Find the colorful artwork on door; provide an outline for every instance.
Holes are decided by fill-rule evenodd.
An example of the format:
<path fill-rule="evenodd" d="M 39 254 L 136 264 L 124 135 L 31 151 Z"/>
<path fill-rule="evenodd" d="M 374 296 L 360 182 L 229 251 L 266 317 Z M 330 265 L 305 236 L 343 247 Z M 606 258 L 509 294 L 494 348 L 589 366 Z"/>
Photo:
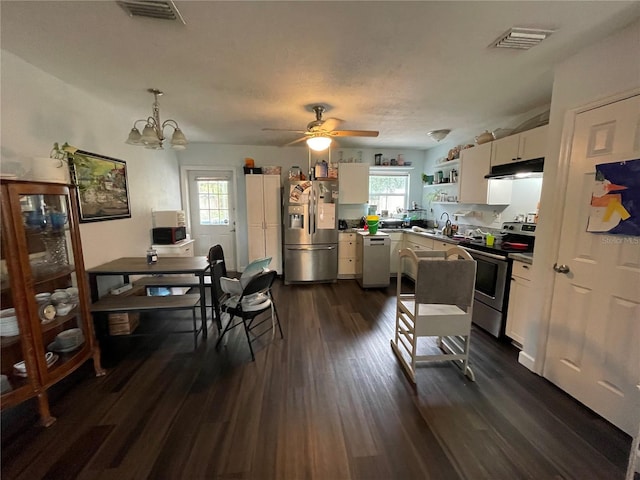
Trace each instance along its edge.
<path fill-rule="evenodd" d="M 590 204 L 590 210 L 587 231 L 621 235 L 640 236 L 640 158 L 626 161 L 596 165 L 595 182 L 593 186 Z"/>

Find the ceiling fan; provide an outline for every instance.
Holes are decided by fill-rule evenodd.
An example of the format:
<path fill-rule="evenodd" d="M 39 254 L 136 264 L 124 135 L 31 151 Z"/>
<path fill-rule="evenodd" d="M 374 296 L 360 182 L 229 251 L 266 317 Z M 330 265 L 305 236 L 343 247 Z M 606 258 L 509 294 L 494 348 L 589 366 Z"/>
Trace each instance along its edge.
<path fill-rule="evenodd" d="M 285 131 L 303 134 L 304 136 L 286 144 L 288 146 L 306 140 L 309 147 L 314 150 L 324 150 L 329 147 L 331 141 L 331 137 L 358 136 L 363 137 L 378 137 L 379 131 L 359 130 L 335 130 L 343 121 L 335 118 L 322 119 L 322 115 L 326 108 L 320 104 L 312 107 L 317 119 L 307 124 L 307 130 L 262 128 L 263 131 Z"/>

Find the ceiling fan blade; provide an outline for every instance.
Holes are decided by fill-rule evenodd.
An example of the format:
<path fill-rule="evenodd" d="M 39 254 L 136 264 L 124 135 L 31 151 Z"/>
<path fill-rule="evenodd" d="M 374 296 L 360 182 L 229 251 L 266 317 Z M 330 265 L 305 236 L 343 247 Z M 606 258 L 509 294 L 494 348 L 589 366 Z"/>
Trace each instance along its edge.
<path fill-rule="evenodd" d="M 330 132 L 336 129 L 342 122 L 342 120 L 335 118 L 329 118 L 324 121 L 320 128 L 325 131 Z"/>
<path fill-rule="evenodd" d="M 303 130 L 286 129 L 270 128 L 269 128 L 262 128 L 262 131 L 282 131 L 289 132 L 300 133 L 302 134 L 307 132 Z"/>
<path fill-rule="evenodd" d="M 285 146 L 289 146 L 303 141 L 306 140 L 306 137 L 302 137 L 295 140 L 284 145 Z"/>
<path fill-rule="evenodd" d="M 329 133 L 330 135 L 335 136 L 349 136 L 370 137 L 376 137 L 379 135 L 379 131 L 356 130 L 337 130 Z"/>

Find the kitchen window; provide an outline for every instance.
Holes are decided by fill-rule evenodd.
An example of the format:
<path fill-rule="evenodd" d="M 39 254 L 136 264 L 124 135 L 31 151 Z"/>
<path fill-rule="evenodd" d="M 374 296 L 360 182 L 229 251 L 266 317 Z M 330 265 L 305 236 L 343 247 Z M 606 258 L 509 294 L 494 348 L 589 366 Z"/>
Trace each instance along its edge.
<path fill-rule="evenodd" d="M 409 192 L 409 173 L 390 174 L 385 172 L 380 173 L 371 173 L 369 177 L 369 205 L 377 205 L 377 213 L 385 210 L 391 213 L 406 209 L 408 204 Z"/>
<path fill-rule="evenodd" d="M 205 178 L 196 178 L 198 193 L 200 225 L 229 225 L 229 179 Z"/>

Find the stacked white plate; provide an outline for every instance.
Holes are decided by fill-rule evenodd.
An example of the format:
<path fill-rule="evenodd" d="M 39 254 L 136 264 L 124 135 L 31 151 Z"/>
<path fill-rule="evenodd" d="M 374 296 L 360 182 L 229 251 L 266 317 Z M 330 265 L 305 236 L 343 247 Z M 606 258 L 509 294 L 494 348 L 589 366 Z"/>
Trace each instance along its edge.
<path fill-rule="evenodd" d="M 77 349 L 82 346 L 85 340 L 82 330 L 79 328 L 73 328 L 61 332 L 57 335 L 53 343 L 48 345 L 48 350 L 49 350 L 61 353 L 66 353 Z"/>
<path fill-rule="evenodd" d="M 20 334 L 19 330 L 17 317 L 14 308 L 8 308 L 0 311 L 0 336 L 15 336 Z"/>

